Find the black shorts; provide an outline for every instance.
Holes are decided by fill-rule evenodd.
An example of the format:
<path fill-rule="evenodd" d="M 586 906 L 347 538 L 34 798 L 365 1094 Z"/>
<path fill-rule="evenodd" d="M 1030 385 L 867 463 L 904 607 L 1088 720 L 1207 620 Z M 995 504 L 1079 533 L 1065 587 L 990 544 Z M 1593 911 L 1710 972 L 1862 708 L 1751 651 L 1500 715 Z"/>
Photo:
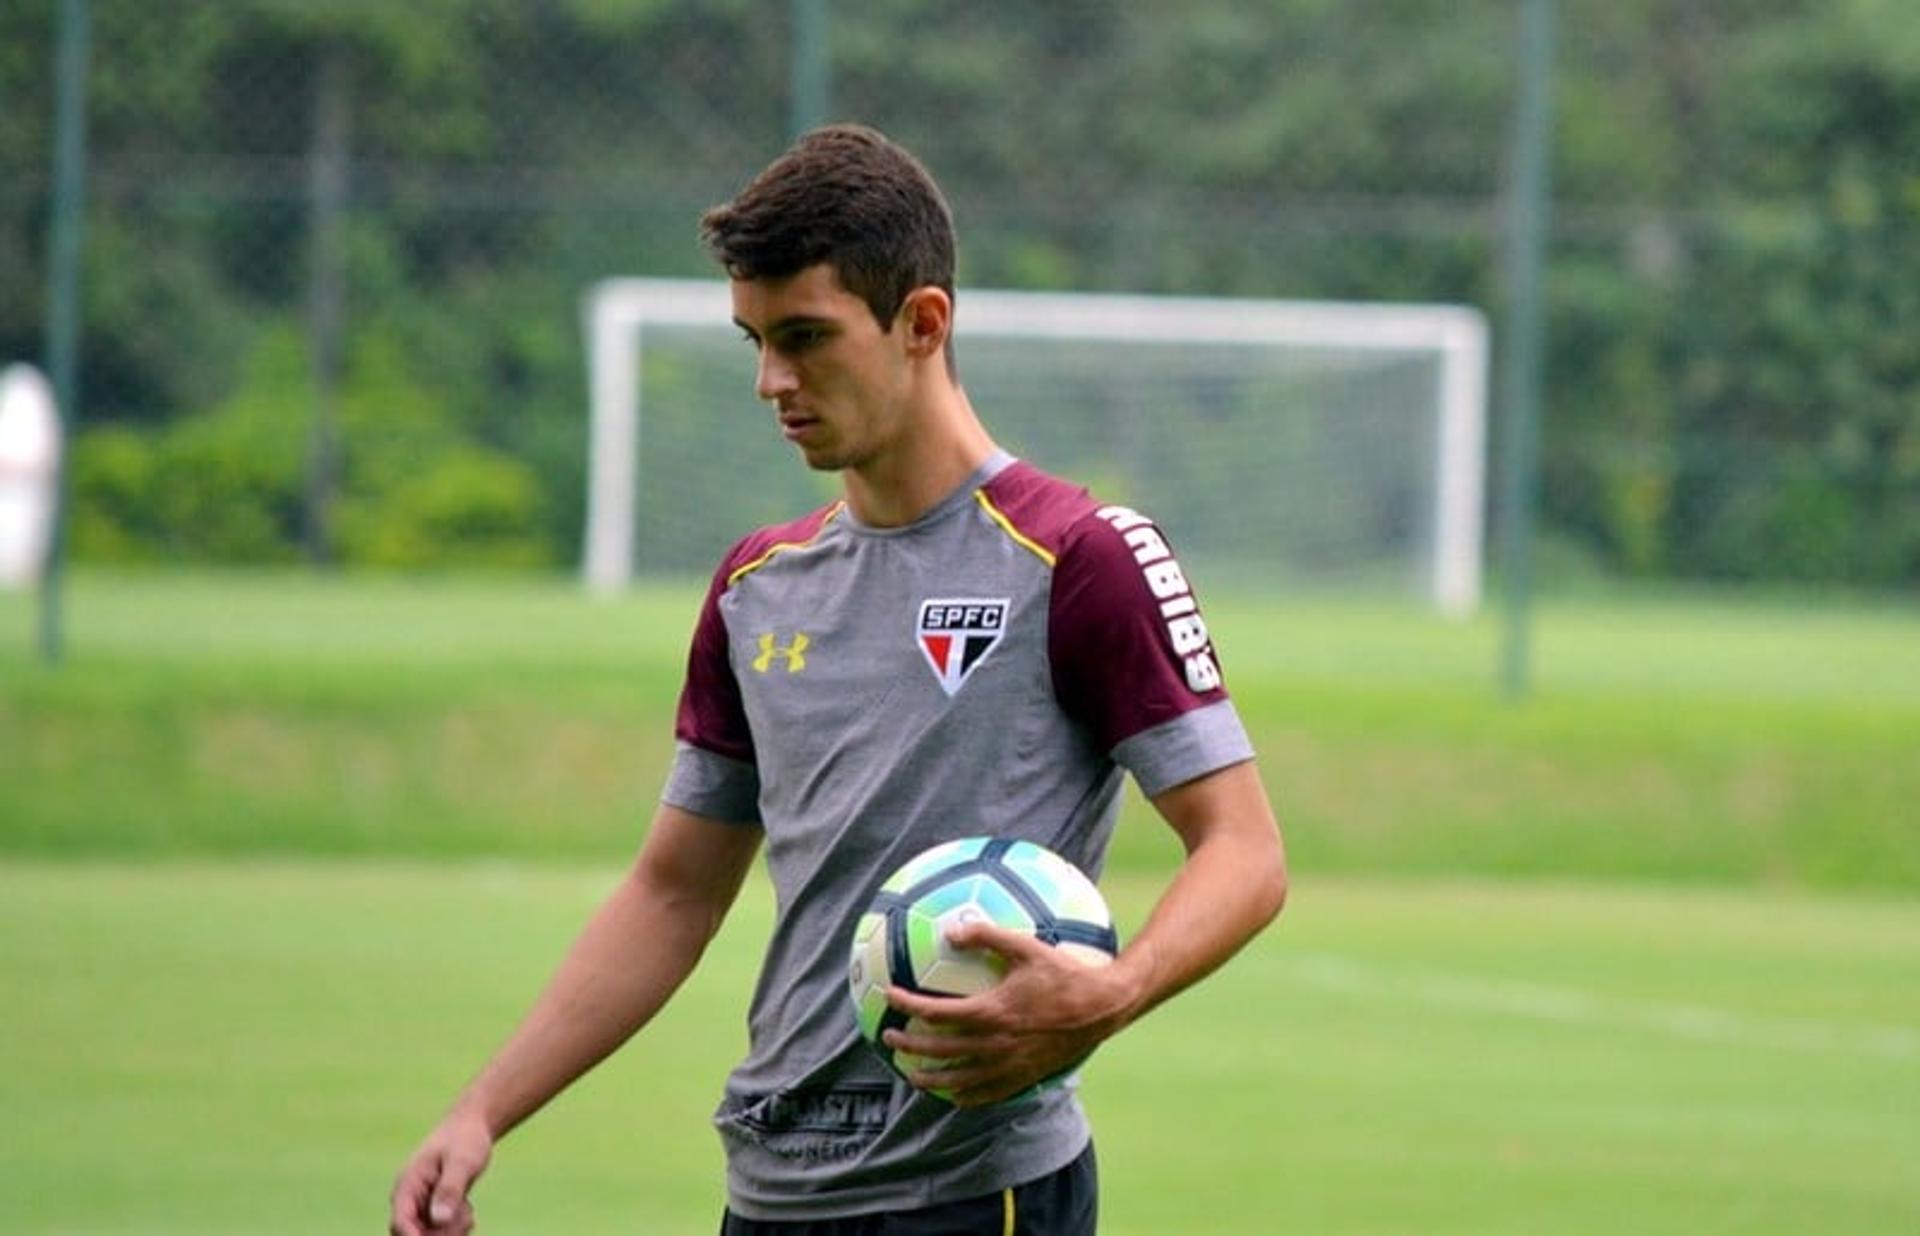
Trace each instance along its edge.
<path fill-rule="evenodd" d="M 720 1236 L 1095 1236 L 1097 1219 L 1097 1168 L 1092 1144 L 1074 1161 L 1048 1176 L 989 1195 L 912 1211 L 813 1221 L 761 1221 L 742 1218 L 727 1211 Z"/>

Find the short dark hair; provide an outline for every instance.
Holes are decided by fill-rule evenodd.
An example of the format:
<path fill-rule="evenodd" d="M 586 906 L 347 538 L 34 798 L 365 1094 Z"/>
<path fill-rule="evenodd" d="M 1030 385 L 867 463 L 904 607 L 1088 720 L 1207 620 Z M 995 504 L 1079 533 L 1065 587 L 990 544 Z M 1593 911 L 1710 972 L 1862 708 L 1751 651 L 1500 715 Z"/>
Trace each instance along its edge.
<path fill-rule="evenodd" d="M 734 279 L 786 278 L 821 262 L 830 264 L 846 289 L 866 302 L 883 330 L 889 330 L 910 291 L 934 285 L 954 296 L 955 235 L 950 208 L 933 178 L 913 155 L 872 128 L 842 123 L 807 132 L 730 201 L 707 210 L 700 220 L 702 241 Z"/>

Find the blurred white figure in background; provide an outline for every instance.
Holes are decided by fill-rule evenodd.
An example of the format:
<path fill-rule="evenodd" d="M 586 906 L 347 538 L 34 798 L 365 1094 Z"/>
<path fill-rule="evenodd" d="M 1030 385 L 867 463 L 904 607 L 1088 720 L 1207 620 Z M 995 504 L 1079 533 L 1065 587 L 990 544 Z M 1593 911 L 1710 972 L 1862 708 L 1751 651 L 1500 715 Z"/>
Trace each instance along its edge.
<path fill-rule="evenodd" d="M 61 452 L 61 433 L 52 388 L 37 368 L 17 363 L 0 371 L 0 587 L 23 587 L 38 581 L 46 567 L 51 545 Z"/>

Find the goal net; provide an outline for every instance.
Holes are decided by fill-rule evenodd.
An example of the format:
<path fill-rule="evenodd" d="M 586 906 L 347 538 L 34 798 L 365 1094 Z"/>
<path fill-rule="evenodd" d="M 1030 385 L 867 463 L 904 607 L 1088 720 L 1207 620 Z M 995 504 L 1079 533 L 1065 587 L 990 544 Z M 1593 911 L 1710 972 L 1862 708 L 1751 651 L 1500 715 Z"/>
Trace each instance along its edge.
<path fill-rule="evenodd" d="M 973 291 L 962 288 L 956 302 L 956 357 L 961 381 L 996 441 L 1020 457 L 1090 488 L 1103 500 L 1138 508 L 1165 527 L 1190 570 L 1214 586 L 1415 591 L 1449 614 L 1471 613 L 1481 588 L 1487 331 L 1479 312 L 1461 307 Z M 592 408 L 584 572 L 590 587 L 618 590 L 638 575 L 704 577 L 731 543 L 755 527 L 793 518 L 837 495 L 837 480 L 808 472 L 753 394 L 754 357 L 734 326 L 726 283 L 619 278 L 597 284 L 586 299 Z"/>

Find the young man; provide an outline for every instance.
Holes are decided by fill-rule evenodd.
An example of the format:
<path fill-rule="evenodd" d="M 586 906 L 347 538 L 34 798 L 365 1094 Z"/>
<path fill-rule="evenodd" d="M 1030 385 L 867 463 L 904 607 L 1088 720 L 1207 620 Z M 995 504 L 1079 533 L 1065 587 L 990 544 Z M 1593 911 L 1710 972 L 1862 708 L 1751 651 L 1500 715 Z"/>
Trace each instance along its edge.
<path fill-rule="evenodd" d="M 705 240 L 732 278 L 734 318 L 758 356 L 757 392 L 808 466 L 840 473 L 844 498 L 795 522 L 748 535 L 720 563 L 696 627 L 676 728 L 678 756 L 634 868 L 589 923 L 526 1020 L 403 1169 L 392 1194 L 392 1232 L 408 1236 L 470 1229 L 469 1189 L 500 1137 L 632 1035 L 664 1004 L 718 928 L 763 840 L 779 912 L 750 1011 L 750 1052 L 729 1078 L 715 1120 L 729 1158 L 724 1234 L 867 1236 L 973 1232 L 1079 1236 L 1094 1232 L 1095 1185 L 1089 1128 L 1070 1086 L 1033 1090 L 1149 1009 L 1219 966 L 1279 912 L 1286 886 L 1279 834 L 1190 588 L 1157 528 L 1000 452 L 974 414 L 954 369 L 953 225 L 941 192 L 914 158 L 870 129 L 838 125 L 808 135 L 702 223 Z M 937 1075 L 952 1104 L 896 1079 L 859 1037 L 844 980 L 851 929 L 875 889 L 901 862 L 938 841 L 986 833 L 1038 841 L 1097 875 L 1115 820 L 1124 769 L 1183 841 L 1187 856 L 1145 924 L 1110 967 L 1086 967 L 1027 937 L 975 923 L 951 940 L 1005 956 L 1008 976 L 986 994 L 963 998 L 890 997 L 939 1034 L 888 1033 L 897 1048 L 953 1062 Z M 957 613 L 975 638 L 943 642 Z"/>

